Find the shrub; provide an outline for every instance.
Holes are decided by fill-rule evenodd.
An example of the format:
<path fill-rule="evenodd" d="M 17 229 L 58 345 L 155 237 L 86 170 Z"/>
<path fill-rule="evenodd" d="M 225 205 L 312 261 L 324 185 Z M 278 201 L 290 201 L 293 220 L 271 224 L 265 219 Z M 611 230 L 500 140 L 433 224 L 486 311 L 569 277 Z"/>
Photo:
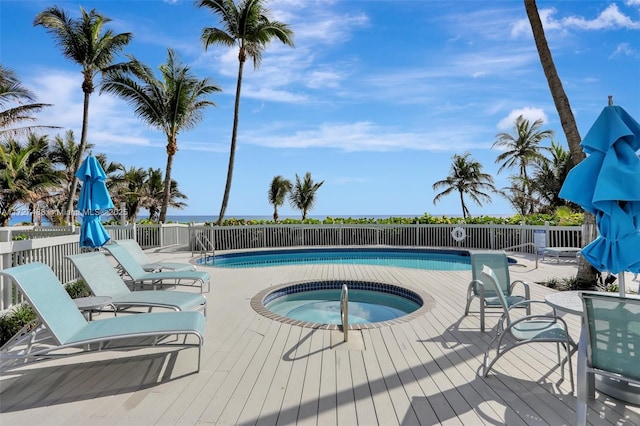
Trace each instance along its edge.
<path fill-rule="evenodd" d="M 19 332 L 24 327 L 36 318 L 35 312 L 33 310 L 30 305 L 22 304 L 15 308 L 13 311 L 6 313 L 0 317 L 0 346 L 4 345 L 6 342 Z M 24 331 L 26 332 L 30 331 L 30 329 Z"/>

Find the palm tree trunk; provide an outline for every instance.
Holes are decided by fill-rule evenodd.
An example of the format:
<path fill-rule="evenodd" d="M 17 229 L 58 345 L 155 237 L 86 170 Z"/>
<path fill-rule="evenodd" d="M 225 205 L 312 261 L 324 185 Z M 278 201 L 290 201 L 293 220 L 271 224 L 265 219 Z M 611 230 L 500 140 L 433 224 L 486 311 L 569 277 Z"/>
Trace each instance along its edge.
<path fill-rule="evenodd" d="M 217 225 L 221 225 L 224 217 L 228 202 L 232 181 L 235 158 L 238 125 L 239 119 L 239 111 L 240 99 L 244 62 L 241 58 L 239 61 L 238 75 L 234 111 L 234 117 L 230 151 L 227 176 L 224 195 L 218 219 L 216 223 Z"/>
<path fill-rule="evenodd" d="M 159 222 L 164 223 L 166 220 L 166 215 L 170 198 L 171 182 L 172 164 L 175 151 L 170 152 L 172 144 L 171 140 L 169 140 L 167 148 L 167 161 L 165 173 L 165 178 L 163 192 L 164 192 L 162 204 L 159 218 Z M 175 143 L 174 141 L 173 149 L 175 149 Z"/>
<path fill-rule="evenodd" d="M 71 183 L 67 202 L 65 207 L 66 211 L 61 215 L 70 223 L 75 220 L 73 213 L 73 209 L 75 198 L 75 194 L 77 189 L 78 179 L 76 176 L 83 158 L 86 145 L 88 129 L 89 109 L 89 102 L 91 91 L 85 90 L 84 89 L 85 84 L 83 83 L 84 100 L 83 105 L 83 118 L 81 134 L 81 138 L 73 171 L 71 178 Z"/>
<path fill-rule="evenodd" d="M 575 165 L 579 164 L 586 156 L 580 145 L 581 139 L 569 102 L 556 69 L 546 38 L 535 0 L 524 0 L 525 9 L 530 23 L 543 70 L 547 80 L 553 100 L 560 118 L 562 127 L 566 137 L 572 159 Z M 587 282 L 596 279 L 591 271 L 591 265 L 581 256 L 578 265 L 577 280 Z M 595 216 L 585 211 L 584 216 L 585 229 L 592 229 L 595 224 Z M 584 244 L 590 243 L 591 236 L 586 236 Z"/>

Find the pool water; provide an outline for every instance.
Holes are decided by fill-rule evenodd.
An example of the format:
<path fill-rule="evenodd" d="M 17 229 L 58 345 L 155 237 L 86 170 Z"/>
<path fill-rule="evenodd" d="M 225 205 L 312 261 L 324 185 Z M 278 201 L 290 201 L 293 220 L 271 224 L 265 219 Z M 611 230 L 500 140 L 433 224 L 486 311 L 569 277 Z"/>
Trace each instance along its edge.
<path fill-rule="evenodd" d="M 327 324 L 341 324 L 340 305 L 341 289 L 329 289 L 325 290 L 316 290 L 294 293 L 279 297 L 264 306 L 274 313 L 285 317 L 308 322 Z M 349 290 L 349 324 L 365 324 L 390 320 L 403 316 L 418 309 L 420 305 L 403 297 L 391 294 L 365 290 Z"/>
<path fill-rule="evenodd" d="M 367 248 L 359 249 L 313 249 L 281 250 L 257 251 L 217 255 L 207 258 L 205 265 L 210 266 L 229 268 L 247 268 L 288 265 L 311 264 L 357 264 L 400 267 L 416 269 L 435 270 L 471 270 L 469 252 L 454 250 L 413 249 L 403 249 L 383 248 L 377 249 Z"/>

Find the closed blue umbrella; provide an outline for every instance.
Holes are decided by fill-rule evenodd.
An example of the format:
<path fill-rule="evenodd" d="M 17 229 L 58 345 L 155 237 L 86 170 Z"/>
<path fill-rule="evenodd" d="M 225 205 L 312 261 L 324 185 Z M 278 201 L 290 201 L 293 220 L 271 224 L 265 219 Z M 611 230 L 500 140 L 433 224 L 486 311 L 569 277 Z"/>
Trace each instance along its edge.
<path fill-rule="evenodd" d="M 560 192 L 560 197 L 579 204 L 583 209 L 595 215 L 599 236 L 582 250 L 582 255 L 597 269 L 601 271 L 607 270 L 615 274 L 626 271 L 638 273 L 640 269 L 640 163 L 637 152 L 640 148 L 640 125 L 623 108 L 609 104 L 601 113 L 585 137 L 581 144 L 587 157 L 570 171 Z M 620 274 L 620 293 L 624 295 L 624 274 Z"/>
<path fill-rule="evenodd" d="M 78 201 L 77 209 L 82 213 L 82 223 L 80 231 L 80 246 L 96 248 L 102 246 L 111 239 L 101 222 L 100 217 L 106 210 L 115 208 L 105 184 L 106 174 L 97 159 L 93 156 L 89 155 L 81 165 L 76 175 L 83 183 Z"/>

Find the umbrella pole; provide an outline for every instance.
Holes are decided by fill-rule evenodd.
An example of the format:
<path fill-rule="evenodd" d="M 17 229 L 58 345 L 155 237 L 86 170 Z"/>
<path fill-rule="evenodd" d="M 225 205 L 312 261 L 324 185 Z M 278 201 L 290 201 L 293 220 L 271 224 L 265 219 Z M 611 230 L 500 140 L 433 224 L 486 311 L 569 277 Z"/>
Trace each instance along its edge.
<path fill-rule="evenodd" d="M 620 271 L 622 272 L 618 274 L 619 292 L 619 293 L 621 297 L 625 297 L 626 290 L 625 287 L 625 271 Z"/>

